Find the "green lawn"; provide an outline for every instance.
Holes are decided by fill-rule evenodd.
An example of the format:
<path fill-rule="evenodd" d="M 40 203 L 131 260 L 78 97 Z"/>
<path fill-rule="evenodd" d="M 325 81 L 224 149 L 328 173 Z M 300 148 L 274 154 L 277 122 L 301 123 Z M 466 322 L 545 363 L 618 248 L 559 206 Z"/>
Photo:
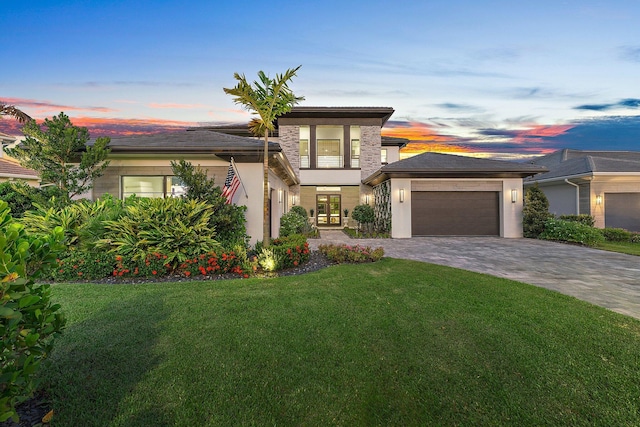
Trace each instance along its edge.
<path fill-rule="evenodd" d="M 634 255 L 640 256 L 640 243 L 624 242 L 618 242 L 604 241 L 606 242 L 599 243 L 596 247 L 600 249 Z"/>
<path fill-rule="evenodd" d="M 54 426 L 97 426 L 368 425 L 572 425 L 640 425 L 640 322 L 547 290 L 499 278 L 417 262 L 385 258 L 376 264 L 335 266 L 309 275 L 266 280 L 258 279 L 167 284 L 121 285 L 54 285 L 54 299 L 62 304 L 70 322 L 42 375 L 55 409 Z"/>

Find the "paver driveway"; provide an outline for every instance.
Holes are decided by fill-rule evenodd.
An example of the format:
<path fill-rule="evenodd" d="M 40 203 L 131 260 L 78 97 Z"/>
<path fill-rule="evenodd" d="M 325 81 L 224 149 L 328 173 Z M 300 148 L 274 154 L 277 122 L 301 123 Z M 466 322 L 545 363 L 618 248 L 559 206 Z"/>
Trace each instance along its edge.
<path fill-rule="evenodd" d="M 340 231 L 322 231 L 322 239 L 309 239 L 312 250 L 322 243 L 345 243 L 376 247 L 384 246 L 386 256 L 429 262 L 507 278 L 552 289 L 633 317 L 640 318 L 640 257 L 615 253 L 577 246 L 532 239 L 507 239 L 496 237 L 416 237 L 409 239 L 369 239 L 353 240 Z"/>

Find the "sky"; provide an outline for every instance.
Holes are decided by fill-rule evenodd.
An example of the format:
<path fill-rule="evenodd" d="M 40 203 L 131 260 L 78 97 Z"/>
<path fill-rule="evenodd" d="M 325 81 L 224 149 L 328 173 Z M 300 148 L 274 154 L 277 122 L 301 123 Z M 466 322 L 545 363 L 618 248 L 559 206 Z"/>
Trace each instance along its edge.
<path fill-rule="evenodd" d="M 222 89 L 235 86 L 235 71 L 254 81 L 260 69 L 271 76 L 302 65 L 290 86 L 297 95 L 305 97 L 302 106 L 360 106 L 393 107 L 395 112 L 382 131 L 384 135 L 410 138 L 402 156 L 431 151 L 516 160 L 549 153 L 562 148 L 601 150 L 639 150 L 640 141 L 640 0 L 577 1 L 539 0 L 534 2 L 470 0 L 424 1 L 242 1 L 35 0 L 3 3 L 0 9 L 0 27 L 5 35 L 0 46 L 0 102 L 15 105 L 38 120 L 65 112 L 75 125 L 88 127 L 92 137 L 178 131 L 187 127 L 248 122 L 250 117 Z M 0 120 L 0 132 L 20 135 L 20 125 L 5 115 Z"/>

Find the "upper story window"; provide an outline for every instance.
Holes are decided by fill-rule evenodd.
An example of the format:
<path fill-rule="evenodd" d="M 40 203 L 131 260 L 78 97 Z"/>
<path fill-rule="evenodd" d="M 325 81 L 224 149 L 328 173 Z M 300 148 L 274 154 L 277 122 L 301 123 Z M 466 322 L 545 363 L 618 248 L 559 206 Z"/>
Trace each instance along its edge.
<path fill-rule="evenodd" d="M 381 149 L 381 163 L 384 165 L 388 164 L 388 161 L 387 150 L 388 149 L 385 148 Z"/>
<path fill-rule="evenodd" d="M 300 126 L 299 146 L 300 164 L 300 168 L 310 168 L 310 130 L 309 126 Z"/>
<path fill-rule="evenodd" d="M 353 169 L 360 169 L 361 147 L 361 137 L 360 126 L 338 125 L 314 125 L 310 126 L 299 126 L 299 157 L 301 169 L 338 169 L 342 168 Z"/>
<path fill-rule="evenodd" d="M 316 165 L 317 168 L 343 168 L 343 146 L 344 130 L 342 126 L 317 126 L 316 131 L 316 156 L 317 154 Z"/>

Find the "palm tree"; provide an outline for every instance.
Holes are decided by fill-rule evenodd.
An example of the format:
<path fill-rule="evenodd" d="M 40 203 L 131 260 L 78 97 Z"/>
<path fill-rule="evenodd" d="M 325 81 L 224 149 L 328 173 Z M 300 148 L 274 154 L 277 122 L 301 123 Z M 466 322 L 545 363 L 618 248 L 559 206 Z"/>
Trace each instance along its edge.
<path fill-rule="evenodd" d="M 284 74 L 277 74 L 273 80 L 262 71 L 257 72 L 259 80 L 249 84 L 244 76 L 234 72 L 234 77 L 238 82 L 234 88 L 223 88 L 224 92 L 232 96 L 235 103 L 240 105 L 257 116 L 251 120 L 249 127 L 253 134 L 264 137 L 263 180 L 263 246 L 269 246 L 268 199 L 268 140 L 269 132 L 274 132 L 276 119 L 281 115 L 291 111 L 293 106 L 304 99 L 304 97 L 297 97 L 288 86 L 289 81 L 294 77 L 301 66 L 292 69 L 288 69 Z"/>
<path fill-rule="evenodd" d="M 5 104 L 4 102 L 0 101 L 0 116 L 8 115 L 13 117 L 20 123 L 24 123 L 31 120 L 33 119 L 28 115 L 19 109 L 12 105 Z"/>

